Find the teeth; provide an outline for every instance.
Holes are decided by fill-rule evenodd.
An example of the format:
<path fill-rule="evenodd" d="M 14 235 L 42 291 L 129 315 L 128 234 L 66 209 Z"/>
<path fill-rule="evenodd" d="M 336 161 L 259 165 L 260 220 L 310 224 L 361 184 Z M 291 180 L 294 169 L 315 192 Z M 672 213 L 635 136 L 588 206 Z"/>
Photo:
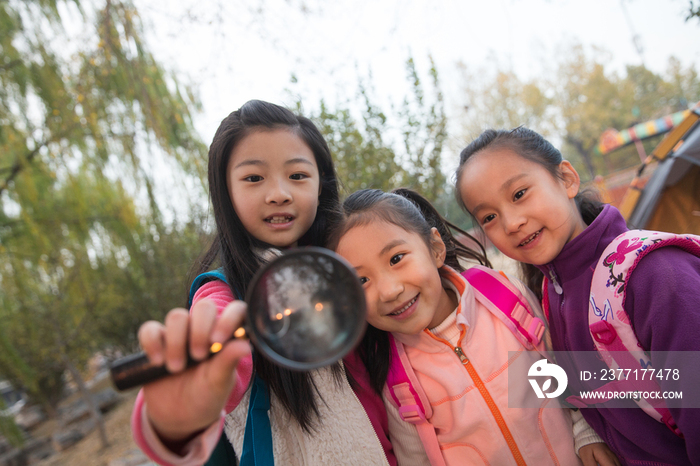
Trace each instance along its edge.
<path fill-rule="evenodd" d="M 288 222 L 292 220 L 292 217 L 282 216 L 275 216 L 267 219 L 266 221 L 270 223 L 284 223 Z"/>
<path fill-rule="evenodd" d="M 540 233 L 540 231 L 538 231 L 534 233 L 524 241 L 519 245 L 523 246 L 529 243 L 537 237 Z"/>
<path fill-rule="evenodd" d="M 397 316 L 403 313 L 404 312 L 417 300 L 418 296 L 415 297 L 401 309 L 397 311 L 395 311 L 389 314 L 390 315 Z"/>

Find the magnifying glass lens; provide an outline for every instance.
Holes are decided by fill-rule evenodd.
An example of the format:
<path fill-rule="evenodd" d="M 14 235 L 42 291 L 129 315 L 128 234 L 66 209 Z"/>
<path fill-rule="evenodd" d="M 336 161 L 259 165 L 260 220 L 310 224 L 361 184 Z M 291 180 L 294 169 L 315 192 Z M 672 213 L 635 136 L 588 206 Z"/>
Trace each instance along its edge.
<path fill-rule="evenodd" d="M 281 365 L 294 369 L 305 370 L 326 365 L 338 359 L 356 344 L 365 327 L 365 311 L 364 294 L 355 273 L 337 256 L 328 251 L 319 251 L 315 248 L 302 248 L 299 253 L 285 253 L 263 269 L 248 291 L 249 324 L 252 328 L 251 337 L 256 345 L 270 358 Z"/>

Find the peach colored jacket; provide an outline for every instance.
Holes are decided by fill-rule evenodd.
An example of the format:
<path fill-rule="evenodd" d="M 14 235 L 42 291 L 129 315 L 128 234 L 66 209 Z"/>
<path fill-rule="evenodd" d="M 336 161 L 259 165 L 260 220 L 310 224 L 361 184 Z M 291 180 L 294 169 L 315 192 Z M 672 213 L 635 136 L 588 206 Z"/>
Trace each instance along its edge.
<path fill-rule="evenodd" d="M 456 291 L 461 298 L 456 313 L 456 323 L 442 333 L 453 342 L 440 338 L 427 330 L 416 335 L 394 334 L 397 343 L 404 351 L 428 400 L 430 409 L 426 416 L 435 429 L 440 449 L 447 465 L 581 465 L 580 461 L 575 451 L 570 411 L 558 406 L 556 399 L 545 398 L 539 401 L 527 380 L 527 367 L 543 357 L 536 351 L 527 351 L 511 332 L 480 300 L 475 291 L 462 276 L 446 266 L 441 271 L 445 287 Z M 533 399 L 540 408 L 509 408 L 508 366 L 521 357 L 527 359 L 525 373 L 521 374 L 523 382 L 511 396 L 519 400 Z M 454 351 L 455 342 L 459 344 L 467 360 L 463 363 Z M 403 420 L 389 419 L 390 435 L 393 425 Z M 401 446 L 395 445 L 399 462 Z"/>

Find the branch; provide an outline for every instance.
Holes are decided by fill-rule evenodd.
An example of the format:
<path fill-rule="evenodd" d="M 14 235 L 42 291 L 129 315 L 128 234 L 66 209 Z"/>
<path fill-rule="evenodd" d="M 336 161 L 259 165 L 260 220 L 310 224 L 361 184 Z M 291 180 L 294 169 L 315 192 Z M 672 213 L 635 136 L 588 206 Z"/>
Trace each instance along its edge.
<path fill-rule="evenodd" d="M 7 63 L 0 65 L 0 71 L 5 71 L 16 66 L 23 62 L 19 59 L 15 59 Z"/>
<path fill-rule="evenodd" d="M 589 151 L 586 150 L 582 141 L 576 138 L 571 135 L 567 135 L 565 138 L 566 142 L 576 149 L 576 150 L 582 158 L 584 163 L 586 166 L 592 179 L 594 179 L 596 175 L 595 167 L 594 167 Z"/>
<path fill-rule="evenodd" d="M 76 125 L 72 125 L 59 134 L 38 144 L 35 149 L 29 152 L 24 159 L 18 158 L 14 164 L 10 167 L 3 167 L 0 172 L 5 172 L 9 171 L 10 173 L 0 185 L 0 196 L 5 191 L 13 180 L 25 166 L 32 162 L 32 161 L 42 148 L 53 142 L 56 142 L 62 139 L 77 126 Z"/>
<path fill-rule="evenodd" d="M 10 168 L 4 168 L 3 171 L 10 171 L 10 173 L 0 186 L 0 195 L 8 188 L 9 184 L 19 173 L 26 163 L 30 163 L 33 159 L 38 153 L 41 148 L 48 144 L 48 141 L 39 145 L 26 156 L 23 160 L 18 158 L 14 165 Z"/>

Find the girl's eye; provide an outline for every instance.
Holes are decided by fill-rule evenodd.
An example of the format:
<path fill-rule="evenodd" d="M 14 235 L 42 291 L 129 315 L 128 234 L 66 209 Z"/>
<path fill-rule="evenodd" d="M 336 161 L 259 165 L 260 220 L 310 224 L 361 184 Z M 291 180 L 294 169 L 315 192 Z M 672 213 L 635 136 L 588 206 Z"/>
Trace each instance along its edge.
<path fill-rule="evenodd" d="M 514 196 L 515 201 L 516 200 L 520 200 L 518 199 L 522 198 L 526 191 L 527 190 L 524 189 L 517 191 Z"/>
<path fill-rule="evenodd" d="M 308 175 L 301 173 L 297 173 L 290 175 L 290 179 L 295 180 L 300 180 L 308 178 Z"/>
<path fill-rule="evenodd" d="M 361 285 L 363 285 L 369 281 L 367 277 L 360 277 L 359 280 Z"/>
<path fill-rule="evenodd" d="M 395 265 L 401 261 L 405 254 L 401 253 L 403 254 L 398 254 L 393 256 L 390 260 L 390 263 L 392 266 Z"/>
<path fill-rule="evenodd" d="M 258 182 L 262 180 L 263 179 L 262 176 L 256 175 L 252 175 L 245 178 L 244 177 L 244 181 L 254 182 Z"/>
<path fill-rule="evenodd" d="M 491 215 L 488 215 L 482 219 L 482 224 L 485 224 L 491 221 L 495 218 L 495 215 L 493 214 L 489 214 Z"/>

